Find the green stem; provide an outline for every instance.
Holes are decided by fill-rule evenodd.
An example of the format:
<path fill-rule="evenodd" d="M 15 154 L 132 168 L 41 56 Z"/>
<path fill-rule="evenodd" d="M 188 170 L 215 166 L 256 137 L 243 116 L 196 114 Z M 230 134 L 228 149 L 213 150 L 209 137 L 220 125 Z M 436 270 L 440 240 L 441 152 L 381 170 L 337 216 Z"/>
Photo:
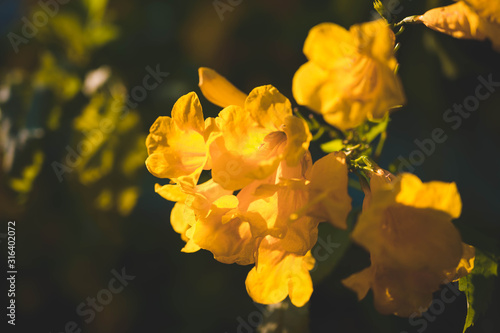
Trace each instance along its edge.
<path fill-rule="evenodd" d="M 399 22 L 395 24 L 394 23 L 394 27 L 398 27 L 403 25 L 404 24 L 418 24 L 423 22 L 419 19 L 420 15 L 412 15 L 414 16 L 409 16 L 405 18 Z"/>
<path fill-rule="evenodd" d="M 385 131 L 383 131 L 380 136 L 380 138 L 375 151 L 374 154 L 374 160 L 378 160 L 383 149 L 387 136 L 387 132 Z"/>
<path fill-rule="evenodd" d="M 312 140 L 312 141 L 316 141 L 317 140 L 325 133 L 325 129 L 324 127 L 320 127 L 313 137 Z"/>

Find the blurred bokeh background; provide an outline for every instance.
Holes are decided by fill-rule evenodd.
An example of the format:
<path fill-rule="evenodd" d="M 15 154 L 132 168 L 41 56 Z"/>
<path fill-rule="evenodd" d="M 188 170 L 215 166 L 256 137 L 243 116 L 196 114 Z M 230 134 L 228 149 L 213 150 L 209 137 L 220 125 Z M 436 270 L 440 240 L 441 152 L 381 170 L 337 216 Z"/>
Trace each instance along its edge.
<path fill-rule="evenodd" d="M 158 116 L 169 115 L 174 102 L 184 94 L 195 90 L 201 98 L 205 116 L 215 116 L 219 109 L 203 98 L 198 88 L 197 68 L 203 66 L 214 68 L 245 92 L 264 84 L 272 84 L 292 100 L 291 83 L 295 71 L 306 61 L 301 49 L 310 27 L 329 20 L 345 27 L 372 19 L 374 14 L 370 0 L 197 0 L 41 0 L 4 0 L 0 1 L 0 147 L 0 241 L 2 268 L 7 256 L 6 222 L 16 220 L 17 307 L 16 332 L 180 332 L 253 332 L 264 311 L 250 300 L 243 283 L 250 267 L 220 264 L 206 250 L 191 254 L 180 253 L 184 241 L 170 228 L 169 215 L 173 205 L 154 193 L 154 184 L 168 182 L 150 175 L 143 164 L 147 155 L 144 143 L 150 127 Z M 476 92 L 480 76 L 500 82 L 500 55 L 492 51 L 489 42 L 456 40 L 420 26 L 409 26 L 399 38 L 400 73 L 409 104 L 392 115 L 387 141 L 379 163 L 384 169 L 420 148 L 413 141 L 429 139 L 434 128 L 442 128 L 448 139 L 435 145 L 435 151 L 409 170 L 425 180 L 456 181 L 463 198 L 463 214 L 456 222 L 464 241 L 499 256 L 500 203 L 500 87 L 454 129 L 442 118 L 446 111 Z M 465 297 L 461 296 L 423 324 L 374 312 L 370 297 L 358 303 L 353 293 L 342 287 L 339 280 L 369 264 L 366 252 L 353 244 L 341 244 L 314 270 L 315 291 L 309 304 L 309 324 L 306 310 L 282 314 L 300 332 L 327 332 L 462 332 L 466 309 Z M 497 282 L 486 311 L 471 332 L 499 332 L 500 291 Z M 385 2 L 397 20 L 451 2 L 394 0 Z M 130 277 L 121 292 L 109 293 L 111 278 L 124 272 Z M 339 236 L 334 229 L 322 224 L 320 237 L 325 240 Z M 362 199 L 361 192 L 351 191 L 358 209 Z M 321 156 L 319 148 L 312 148 L 314 160 Z M 2 302 L 2 326 L 6 320 L 4 313 L 7 302 Z M 101 300 L 92 311 L 92 297 Z"/>

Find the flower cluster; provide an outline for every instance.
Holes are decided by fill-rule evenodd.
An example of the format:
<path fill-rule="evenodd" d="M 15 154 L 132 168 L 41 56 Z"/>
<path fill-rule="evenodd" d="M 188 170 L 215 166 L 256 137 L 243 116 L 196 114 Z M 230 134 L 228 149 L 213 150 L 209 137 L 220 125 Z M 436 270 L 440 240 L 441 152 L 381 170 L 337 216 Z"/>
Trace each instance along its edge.
<path fill-rule="evenodd" d="M 370 253 L 371 266 L 343 280 L 344 285 L 355 291 L 360 299 L 372 288 L 376 307 L 381 313 L 408 316 L 429 307 L 434 292 L 444 283 L 455 280 L 469 273 L 474 265 L 474 248 L 463 243 L 452 221 L 461 215 L 461 199 L 455 184 L 439 182 L 422 183 L 416 176 L 409 174 L 395 176 L 380 168 L 370 159 L 366 141 L 358 141 L 362 125 L 387 118 L 389 111 L 404 104 L 405 98 L 400 80 L 396 73 L 398 65 L 394 55 L 395 35 L 386 21 L 381 20 L 355 25 L 348 30 L 332 23 L 324 23 L 312 28 L 303 46 L 308 62 L 299 68 L 293 79 L 293 93 L 297 102 L 322 115 L 327 123 L 346 135 L 340 149 L 319 159 L 313 164 L 309 148 L 312 138 L 308 124 L 303 118 L 293 114 L 290 101 L 271 85 L 256 87 L 247 96 L 211 68 L 199 68 L 200 88 L 206 99 L 222 108 L 217 117 L 205 119 L 196 92 L 183 95 L 174 105 L 170 117 L 159 117 L 153 125 L 146 142 L 149 156 L 146 162 L 148 170 L 157 177 L 170 179 L 170 185 L 156 185 L 156 192 L 168 200 L 176 202 L 171 214 L 171 224 L 186 243 L 182 252 L 194 252 L 204 248 L 222 263 L 255 264 L 246 278 L 247 292 L 256 303 L 270 304 L 280 302 L 288 296 L 294 305 L 301 306 L 308 302 L 313 289 L 310 271 L 316 263 L 310 252 L 318 237 L 318 223 L 327 222 L 340 229 L 347 229 L 347 217 L 351 210 L 351 199 L 348 194 L 348 173 L 353 170 L 358 174 L 365 196 L 363 207 L 351 234 L 352 239 Z M 211 179 L 204 179 L 203 170 L 211 171 Z"/>
<path fill-rule="evenodd" d="M 257 302 L 267 304 L 277 303 L 289 295 L 293 305 L 302 306 L 307 302 L 312 292 L 312 283 L 309 273 L 315 263 L 310 251 L 317 239 L 318 223 L 328 218 L 338 227 L 346 228 L 346 217 L 350 210 L 350 199 L 347 194 L 347 167 L 344 153 L 331 154 L 319 160 L 313 165 L 308 149 L 311 135 L 305 121 L 292 115 L 291 102 L 270 85 L 255 88 L 246 96 L 216 72 L 207 68 L 200 68 L 200 87 L 206 98 L 223 108 L 216 118 L 203 119 L 202 109 L 196 93 L 192 92 L 180 98 L 173 107 L 172 117 L 161 117 L 153 124 L 146 142 L 149 156 L 146 162 L 149 171 L 157 177 L 170 179 L 172 184 L 156 187 L 156 191 L 166 199 L 176 202 L 171 215 L 171 224 L 186 242 L 183 252 L 193 252 L 202 249 L 211 251 L 217 260 L 224 263 L 255 264 L 246 281 L 248 293 Z M 212 179 L 199 184 L 201 170 L 211 170 Z M 335 170 L 334 174 L 325 181 L 323 176 L 327 170 Z M 336 203 L 334 207 L 327 204 L 326 199 Z"/>

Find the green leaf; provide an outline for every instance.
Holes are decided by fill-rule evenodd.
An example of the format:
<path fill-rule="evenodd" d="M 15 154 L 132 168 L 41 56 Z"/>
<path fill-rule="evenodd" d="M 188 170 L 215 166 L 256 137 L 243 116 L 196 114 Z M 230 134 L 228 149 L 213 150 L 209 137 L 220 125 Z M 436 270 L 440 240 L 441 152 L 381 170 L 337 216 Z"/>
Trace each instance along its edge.
<path fill-rule="evenodd" d="M 339 151 L 343 148 L 344 148 L 343 140 L 341 139 L 337 139 L 321 144 L 321 149 L 326 153 L 330 153 L 335 151 Z"/>
<path fill-rule="evenodd" d="M 372 122 L 373 126 L 364 134 L 364 137 L 368 143 L 372 142 L 378 135 L 385 131 L 388 125 L 390 119 L 389 116 L 387 116 L 378 122 Z"/>
<path fill-rule="evenodd" d="M 486 311 L 491 300 L 492 292 L 495 286 L 495 280 L 498 275 L 498 262 L 494 259 L 477 249 L 474 264 L 474 268 L 469 275 L 464 277 L 459 280 L 459 289 L 464 292 L 467 298 L 467 315 L 463 332 L 465 332 L 469 327 L 473 326 L 478 317 Z"/>

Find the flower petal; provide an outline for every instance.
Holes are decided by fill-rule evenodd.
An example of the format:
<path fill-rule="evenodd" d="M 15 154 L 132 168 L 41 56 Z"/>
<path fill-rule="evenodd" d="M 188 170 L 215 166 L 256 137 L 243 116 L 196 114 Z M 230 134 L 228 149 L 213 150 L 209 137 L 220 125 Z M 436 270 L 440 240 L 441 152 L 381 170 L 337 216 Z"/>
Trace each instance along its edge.
<path fill-rule="evenodd" d="M 480 23 L 481 19 L 475 11 L 462 1 L 460 1 L 454 4 L 442 7 L 435 8 L 428 11 L 422 15 L 416 18 L 416 22 L 421 22 L 431 29 L 450 35 L 456 38 L 474 39 L 483 40 L 487 37 L 485 35 L 480 29 Z"/>
<path fill-rule="evenodd" d="M 309 154 L 308 152 L 309 144 L 312 139 L 312 136 L 306 123 L 304 120 L 294 116 L 287 116 L 284 120 L 284 131 L 286 135 L 286 144 L 284 152 L 286 162 L 289 166 L 293 166 L 299 163 L 303 158 L 306 153 Z"/>
<path fill-rule="evenodd" d="M 350 27 L 349 31 L 352 36 L 353 40 L 355 40 L 358 48 L 363 49 L 363 52 L 370 54 L 376 59 L 382 63 L 385 63 L 391 60 L 394 56 L 395 35 L 387 23 L 384 19 L 379 19 L 374 21 L 354 25 Z M 369 49 L 368 53 L 366 49 Z"/>
<path fill-rule="evenodd" d="M 181 234 L 183 240 L 187 242 L 188 238 L 186 236 L 186 232 L 195 222 L 195 217 L 194 212 L 183 203 L 178 202 L 174 206 L 171 212 L 170 220 L 173 228 L 177 233 Z"/>
<path fill-rule="evenodd" d="M 370 288 L 371 288 L 371 284 L 373 279 L 373 274 L 372 267 L 368 267 L 361 271 L 351 275 L 347 278 L 342 280 L 342 284 L 348 288 L 356 292 L 358 299 L 359 300 L 363 299 L 367 294 Z"/>
<path fill-rule="evenodd" d="M 176 103 L 172 111 L 172 118 L 168 117 L 158 117 L 154 124 L 150 127 L 150 133 L 146 140 L 146 144 L 149 156 L 146 161 L 146 165 L 149 171 L 155 176 L 161 178 L 187 178 L 189 183 L 196 184 L 198 178 L 207 160 L 207 148 L 204 138 L 205 124 L 203 120 L 203 115 L 196 94 L 190 93 L 180 98 Z"/>
<path fill-rule="evenodd" d="M 233 85 L 225 78 L 212 69 L 204 67 L 198 69 L 199 75 L 199 86 L 204 96 L 211 102 L 219 106 L 224 108 L 230 105 L 237 105 L 243 107 L 247 96 Z"/>
<path fill-rule="evenodd" d="M 292 115 L 292 110 L 290 101 L 284 96 L 274 87 L 270 85 L 262 86 L 253 89 L 248 96 L 245 102 L 245 111 L 249 113 L 256 122 L 270 131 L 280 130 L 285 118 Z"/>
<path fill-rule="evenodd" d="M 193 228 L 192 240 L 203 249 L 209 250 L 213 254 L 215 259 L 223 263 L 237 263 L 243 265 L 253 263 L 254 259 L 253 254 L 255 250 L 257 240 L 252 237 L 248 222 L 243 222 L 238 218 L 232 219 L 225 223 L 222 222 L 223 216 L 238 207 L 238 199 L 234 196 L 227 195 L 220 198 L 214 202 L 210 214 L 206 217 L 200 217 Z"/>
<path fill-rule="evenodd" d="M 423 184 L 417 176 L 407 173 L 403 173 L 401 176 L 401 180 L 396 186 L 395 192 L 397 190 L 396 202 L 409 206 L 420 208 L 429 208 L 442 211 L 448 213 L 452 218 L 456 218 L 460 217 L 462 205 L 459 193 L 455 183 L 447 183 L 438 181 L 434 181 Z"/>
<path fill-rule="evenodd" d="M 174 105 L 172 111 L 172 118 L 180 129 L 186 130 L 190 129 L 198 132 L 203 135 L 205 124 L 201 105 L 199 101 L 198 97 L 195 92 L 191 92 L 181 97 L 180 97 Z"/>
<path fill-rule="evenodd" d="M 304 105 L 317 112 L 324 114 L 332 113 L 336 111 L 336 107 L 340 101 L 340 93 L 343 89 L 342 81 L 336 78 L 334 72 L 332 73 L 313 62 L 309 61 L 301 66 L 294 75 L 292 85 L 293 95 L 299 105 Z"/>
<path fill-rule="evenodd" d="M 344 28 L 334 23 L 322 23 L 312 28 L 309 33 L 304 44 L 303 51 L 307 58 L 318 64 L 325 69 L 345 66 L 349 64 L 348 58 L 356 54 L 357 49 L 351 34 Z"/>
<path fill-rule="evenodd" d="M 323 221 L 328 221 L 338 228 L 347 229 L 346 219 L 351 209 L 351 199 L 348 194 L 347 190 L 348 186 L 348 173 L 347 166 L 345 161 L 346 157 L 344 153 L 340 152 L 333 152 L 315 162 L 307 176 L 310 181 L 309 187 L 310 189 L 310 201 L 315 203 L 309 208 L 308 215 L 318 218 Z"/>
<path fill-rule="evenodd" d="M 159 178 L 178 178 L 184 176 L 190 176 L 197 179 L 203 168 L 207 159 L 206 148 L 202 136 L 195 132 L 192 132 L 192 135 L 184 135 L 184 142 L 178 141 L 173 147 L 163 147 L 148 157 L 146 161 L 146 165 L 150 173 Z"/>
<path fill-rule="evenodd" d="M 500 2 L 496 1 L 486 0 L 464 0 L 464 2 L 474 9 L 479 15 L 488 20 L 495 23 L 500 24 Z"/>
<path fill-rule="evenodd" d="M 162 186 L 158 184 L 155 184 L 155 192 L 167 200 L 175 202 L 183 202 L 186 198 L 187 195 L 181 190 L 181 186 L 177 185 L 166 185 Z"/>
<path fill-rule="evenodd" d="M 173 228 L 176 232 L 180 234 L 182 239 L 186 242 L 185 246 L 181 250 L 181 252 L 192 253 L 197 251 L 201 248 L 189 237 L 191 227 L 196 221 L 194 212 L 184 204 L 179 202 L 174 205 L 174 206 L 171 212 L 170 221 Z"/>

